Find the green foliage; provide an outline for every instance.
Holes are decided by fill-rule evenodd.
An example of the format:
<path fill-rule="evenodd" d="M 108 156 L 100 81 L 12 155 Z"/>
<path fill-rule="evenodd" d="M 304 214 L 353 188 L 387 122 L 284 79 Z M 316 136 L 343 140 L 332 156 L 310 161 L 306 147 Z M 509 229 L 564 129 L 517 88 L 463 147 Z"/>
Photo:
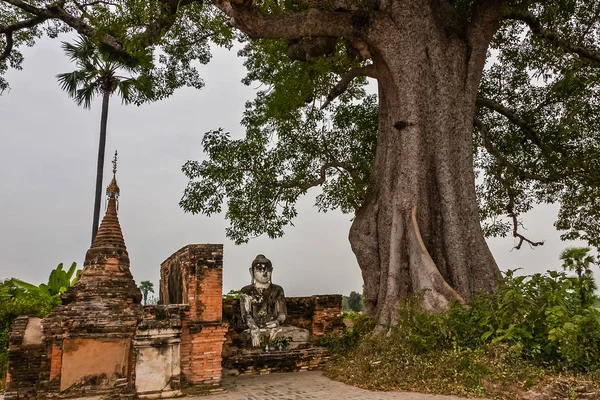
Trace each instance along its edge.
<path fill-rule="evenodd" d="M 233 289 L 229 291 L 229 292 L 222 295 L 223 299 L 227 299 L 229 300 L 234 299 L 239 300 L 241 292 L 240 290 L 233 290 Z"/>
<path fill-rule="evenodd" d="M 245 139 L 231 139 L 229 134 L 220 129 L 206 133 L 201 144 L 210 159 L 201 162 L 189 161 L 183 166 L 183 171 L 190 181 L 179 204 L 185 211 L 210 215 L 221 212 L 223 203 L 227 203 L 226 217 L 232 222 L 225 234 L 237 243 L 247 242 L 248 238 L 264 234 L 272 238 L 283 235 L 283 228 L 291 223 L 297 214 L 295 205 L 299 197 L 315 186 L 321 186 L 323 192 L 316 197 L 316 206 L 322 211 L 339 208 L 344 212 L 354 212 L 364 197 L 369 179 L 371 166 L 375 151 L 377 127 L 377 101 L 375 96 L 367 96 L 363 88 L 364 79 L 355 81 L 330 109 L 321 109 L 324 98 L 341 73 L 358 64 L 349 58 L 340 43 L 333 53 L 309 63 L 291 61 L 285 54 L 288 45 L 282 40 L 262 40 L 249 43 L 240 55 L 247 57 L 245 64 L 249 69 L 245 84 L 258 80 L 266 85 L 267 89 L 259 91 L 255 100 L 247 104 L 242 123 L 247 130 Z"/>
<path fill-rule="evenodd" d="M 488 66 L 484 72 L 476 110 L 478 123 L 473 138 L 477 173 L 484 175 L 477 186 L 481 217 L 487 236 L 505 236 L 513 230 L 511 219 L 528 211 L 537 203 L 561 203 L 561 209 L 556 225 L 566 239 L 582 238 L 595 246 L 600 246 L 600 191 L 600 167 L 600 120 L 595 117 L 600 111 L 600 65 L 596 58 L 583 56 L 572 48 L 588 49 L 593 54 L 599 54 L 598 37 L 600 24 L 597 14 L 598 2 L 571 1 L 529 2 L 513 3 L 507 14 L 528 13 L 564 41 L 562 45 L 543 39 L 522 21 L 507 18 L 503 21 L 492 42 Z M 341 40 L 335 52 L 303 62 L 291 61 L 286 56 L 290 43 L 280 40 L 257 40 L 249 43 L 241 53 L 249 72 L 244 83 L 257 82 L 263 88 L 247 106 L 242 123 L 246 128 L 246 138 L 233 140 L 221 130 L 207 132 L 202 146 L 209 159 L 201 162 L 189 161 L 182 169 L 190 181 L 180 203 L 184 211 L 209 215 L 225 210 L 231 225 L 226 234 L 238 244 L 265 233 L 272 238 L 280 236 L 297 215 L 296 202 L 310 187 L 321 186 L 322 190 L 315 203 L 319 210 L 339 209 L 352 214 L 363 202 L 375 154 L 378 104 L 357 90 L 361 85 L 352 86 L 340 99 L 343 106 L 334 103 L 327 113 L 321 110 L 330 90 L 344 73 L 360 64 L 346 53 L 351 50 Z M 309 6 L 303 1 L 280 2 L 264 1 L 257 4 L 263 11 L 274 14 L 304 10 Z M 473 2 L 460 0 L 450 2 L 462 17 L 470 21 Z"/>
<path fill-rule="evenodd" d="M 342 296 L 342 311 L 347 312 L 359 312 L 363 311 L 363 295 L 355 291 L 351 291 L 350 296 Z"/>
<path fill-rule="evenodd" d="M 481 217 L 486 220 L 486 234 L 493 236 L 506 236 L 513 228 L 510 222 L 499 217 L 523 214 L 539 203 L 560 203 L 560 211 L 555 226 L 563 232 L 562 238 L 570 240 L 579 238 L 596 247 L 600 247 L 600 226 L 597 222 L 600 217 L 600 168 L 600 120 L 596 117 L 600 111 L 600 61 L 572 52 L 573 47 L 590 50 L 594 54 L 599 54 L 600 20 L 597 16 L 598 1 L 572 1 L 524 2 L 514 6 L 510 12 L 523 13 L 529 11 L 542 29 L 550 30 L 567 45 L 555 45 L 520 21 L 507 19 L 497 32 L 491 46 L 491 56 L 480 86 L 480 99 L 492 100 L 492 105 L 478 101 L 477 117 L 487 129 L 487 145 L 484 141 L 484 130 L 477 128 L 475 134 L 476 168 L 484 174 L 478 189 Z"/>
<path fill-rule="evenodd" d="M 149 293 L 154 293 L 154 286 L 152 282 L 145 280 L 147 281 L 141 281 L 139 286 L 142 293 L 143 297 L 144 304 L 147 304 L 148 296 Z"/>
<path fill-rule="evenodd" d="M 152 85 L 152 96 L 137 97 L 135 102 L 158 100 L 172 95 L 175 90 L 184 86 L 199 88 L 204 86 L 197 69 L 198 63 L 206 64 L 211 58 L 209 45 L 211 41 L 220 46 L 230 46 L 234 36 L 225 16 L 209 5 L 201 2 L 189 2 L 172 17 L 170 7 L 161 0 L 115 0 L 107 4 L 103 2 L 91 2 L 80 8 L 71 3 L 66 4 L 62 12 L 70 15 L 73 20 L 92 27 L 93 31 L 87 31 L 91 39 L 97 44 L 101 51 L 114 61 L 140 67 L 138 79 Z M 5 61 L 0 56 L 0 93 L 8 87 L 8 83 L 2 76 L 10 68 L 21 69 L 23 60 L 22 48 L 33 46 L 40 37 L 45 36 L 56 38 L 59 33 L 74 31 L 66 24 L 52 19 L 25 29 L 15 31 L 13 35 L 13 50 Z M 31 19 L 32 15 L 1 0 L 0 5 L 0 28 Z M 100 38 L 105 32 L 121 42 L 123 49 L 118 51 L 101 42 Z M 50 1 L 29 0 L 27 3 L 44 9 L 53 7 Z M 0 34 L 0 49 L 4 50 L 6 42 L 5 36 Z"/>
<path fill-rule="evenodd" d="M 0 283 L 0 389 L 2 389 L 6 375 L 7 361 L 7 351 L 10 328 L 14 320 L 21 315 L 26 315 L 38 317 L 42 317 L 49 313 L 52 309 L 60 304 L 60 298 L 58 294 L 51 295 L 46 291 L 32 285 L 32 290 L 22 286 L 22 282 L 15 279 L 9 279 Z"/>
<path fill-rule="evenodd" d="M 288 347 L 290 342 L 292 341 L 292 337 L 278 337 L 274 339 L 271 343 L 275 348 L 280 349 L 284 349 Z"/>
<path fill-rule="evenodd" d="M 348 305 L 351 311 L 358 312 L 362 311 L 363 309 L 363 300 L 362 295 L 352 290 L 348 298 Z"/>
<path fill-rule="evenodd" d="M 68 270 L 64 271 L 62 262 L 50 272 L 48 282 L 37 286 L 15 278 L 8 279 L 0 283 L 0 389 L 1 389 L 6 375 L 7 359 L 7 350 L 10 328 L 17 316 L 24 315 L 42 317 L 49 313 L 53 308 L 61 304 L 60 295 L 77 282 L 82 271 L 77 269 L 77 265 L 74 261 Z"/>
<path fill-rule="evenodd" d="M 362 339 L 368 335 L 374 329 L 374 323 L 368 316 L 357 313 L 344 313 L 344 319 L 348 319 L 352 322 L 352 326 L 347 329 L 341 334 L 331 333 L 333 334 L 326 334 L 319 338 L 316 345 L 326 347 L 333 354 L 337 356 L 342 356 L 347 354 L 358 346 Z"/>
<path fill-rule="evenodd" d="M 35 297 L 50 297 L 64 293 L 67 289 L 75 284 L 79 278 L 82 270 L 77 270 L 77 265 L 74 261 L 67 271 L 63 270 L 63 263 L 58 264 L 56 268 L 51 271 L 48 279 L 48 283 L 43 283 L 38 286 L 28 283 L 18 279 L 14 278 L 11 281 L 31 295 Z"/>
<path fill-rule="evenodd" d="M 336 341 L 328 337 L 324 343 L 336 353 L 346 355 L 331 365 L 328 374 L 337 379 L 350 381 L 371 389 L 419 390 L 473 396 L 496 396 L 493 390 L 518 392 L 527 389 L 545 375 L 557 373 L 574 374 L 592 374 L 600 372 L 600 312 L 591 305 L 599 299 L 593 296 L 588 303 L 581 303 L 577 280 L 563 272 L 549 271 L 544 275 L 517 276 L 514 271 L 507 271 L 496 294 L 480 293 L 471 300 L 466 307 L 456 303 L 446 312 L 441 314 L 429 314 L 420 308 L 420 298 L 414 298 L 398 310 L 398 326 L 391 328 L 387 337 L 367 335 L 358 343 L 352 340 L 354 333 L 350 331 Z"/>
<path fill-rule="evenodd" d="M 62 73 L 57 75 L 58 82 L 63 90 L 80 106 L 90 108 L 92 102 L 96 96 L 101 96 L 106 93 L 111 94 L 117 90 L 124 104 L 132 102 L 139 104 L 149 100 L 153 97 L 151 81 L 142 77 L 125 77 L 118 75 L 123 71 L 137 75 L 141 74 L 141 66 L 137 65 L 135 60 L 127 59 L 113 59 L 109 53 L 102 52 L 92 39 L 85 37 L 80 37 L 73 43 L 63 42 L 63 49 L 70 60 L 76 64 L 78 70 L 68 73 Z"/>
<path fill-rule="evenodd" d="M 590 265 L 595 263 L 595 257 L 589 254 L 591 248 L 566 248 L 560 255 L 560 259 L 563 260 L 563 269 L 575 272 L 577 276 L 574 280 L 575 291 L 579 295 L 582 306 L 587 306 L 592 305 L 597 298 L 594 296 L 594 292 L 599 288 L 595 282 L 593 272 Z"/>
<path fill-rule="evenodd" d="M 264 233 L 271 237 L 279 237 L 296 216 L 295 202 L 313 186 L 322 186 L 315 203 L 320 210 L 338 209 L 352 214 L 363 202 L 374 158 L 377 132 L 377 102 L 360 89 L 365 80 L 355 79 L 337 101 L 322 111 L 336 82 L 355 67 L 367 65 L 355 58 L 356 49 L 341 39 L 332 53 L 307 56 L 307 62 L 291 61 L 285 56 L 291 45 L 311 44 L 312 36 L 288 42 L 276 39 L 252 40 L 232 30 L 227 17 L 206 1 L 166 3 L 162 0 L 118 0 L 77 5 L 28 0 L 24 4 L 37 7 L 85 25 L 84 31 L 110 60 L 136 67 L 136 81 L 150 93 L 133 97 L 135 103 L 165 98 L 180 86 L 203 87 L 197 67 L 210 61 L 209 41 L 228 48 L 236 38 L 247 43 L 241 54 L 249 73 L 243 82 L 261 87 L 255 100 L 249 102 L 242 123 L 247 129 L 246 139 L 233 139 L 216 128 L 205 136 L 202 146 L 211 159 L 204 162 L 189 161 L 183 169 L 190 181 L 180 204 L 185 211 L 210 215 L 225 209 L 231 225 L 227 233 L 237 244 Z M 511 233 L 511 222 L 501 217 L 522 215 L 538 203 L 561 203 L 556 225 L 566 239 L 580 238 L 600 247 L 600 167 L 600 118 L 600 62 L 598 0 L 510 1 L 490 46 L 488 63 L 483 73 L 476 113 L 477 127 L 474 133 L 475 170 L 482 175 L 478 187 L 481 219 L 486 221 L 485 233 L 501 237 Z M 363 0 L 311 2 L 304 0 L 263 0 L 246 4 L 272 18 L 312 10 L 352 11 L 355 18 L 368 13 L 374 2 Z M 1 76 L 10 68 L 20 69 L 23 61 L 22 47 L 34 45 L 39 37 L 73 30 L 64 23 L 51 19 L 13 31 L 13 50 L 0 61 L 0 92 L 9 85 Z M 13 3 L 0 0 L 0 29 L 15 26 L 36 17 Z M 458 26 L 465 26 L 478 13 L 473 0 L 449 0 L 448 7 L 453 6 Z M 0 34 L 0 50 L 8 44 L 8 36 Z M 123 47 L 119 50 L 107 45 L 112 39 Z M 89 93 L 80 92 L 84 104 Z"/>

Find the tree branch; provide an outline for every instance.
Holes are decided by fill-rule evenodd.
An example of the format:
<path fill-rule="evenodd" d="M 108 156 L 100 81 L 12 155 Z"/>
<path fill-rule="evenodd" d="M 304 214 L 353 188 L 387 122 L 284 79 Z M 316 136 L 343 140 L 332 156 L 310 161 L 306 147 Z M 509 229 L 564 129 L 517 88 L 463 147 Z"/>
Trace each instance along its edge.
<path fill-rule="evenodd" d="M 353 69 L 346 74 L 342 78 L 330 91 L 327 96 L 327 100 L 325 102 L 321 107 L 321 109 L 325 109 L 331 102 L 346 91 L 348 87 L 352 80 L 359 76 L 366 76 L 377 79 L 376 69 L 373 63 L 365 66 Z"/>
<path fill-rule="evenodd" d="M 548 152 L 550 151 L 542 141 L 538 132 L 528 123 L 514 112 L 501 104 L 493 100 L 481 97 L 478 97 L 476 101 L 476 105 L 488 108 L 504 116 L 512 123 L 519 127 L 530 141 L 543 150 Z"/>
<path fill-rule="evenodd" d="M 14 45 L 13 33 L 19 30 L 33 27 L 47 20 L 48 18 L 41 16 L 37 16 L 30 19 L 17 22 L 13 24 L 5 26 L 0 26 L 0 34 L 5 34 L 6 44 L 5 48 L 0 55 L 0 62 L 2 62 L 9 57 Z"/>
<path fill-rule="evenodd" d="M 287 13 L 275 15 L 268 15 L 251 6 L 246 6 L 227 1 L 217 1 L 216 6 L 231 18 L 231 24 L 252 38 L 291 39 L 299 39 L 311 36 L 341 37 L 348 38 L 360 38 L 359 31 L 354 28 L 352 22 L 352 13 L 311 9 L 301 12 Z"/>
<path fill-rule="evenodd" d="M 0 26 L 0 34 L 2 34 L 10 32 L 14 32 L 19 30 L 33 27 L 47 20 L 47 17 L 37 16 L 30 19 L 22 21 L 17 22 L 13 24 L 5 26 Z"/>
<path fill-rule="evenodd" d="M 6 43 L 6 47 L 5 48 L 0 56 L 0 62 L 2 62 L 7 59 L 11 52 L 14 44 L 13 35 L 13 31 L 8 31 L 10 32 L 5 32 Z"/>
<path fill-rule="evenodd" d="M 63 9 L 64 0 L 53 3 L 44 8 L 39 8 L 32 5 L 21 0 L 1 0 L 4 2 L 10 4 L 39 18 L 60 20 L 75 30 L 82 35 L 95 38 L 111 47 L 116 51 L 123 52 L 124 48 L 118 39 L 111 35 L 101 32 L 87 24 L 82 19 L 74 17 Z"/>
<path fill-rule="evenodd" d="M 514 249 L 519 250 L 524 242 L 526 242 L 532 246 L 533 247 L 541 246 L 544 245 L 545 241 L 533 241 L 527 238 L 518 232 L 518 227 L 519 225 L 516 214 L 512 213 L 513 231 L 513 237 L 517 238 L 519 239 L 519 243 L 514 247 Z"/>
<path fill-rule="evenodd" d="M 520 13 L 515 11 L 511 11 L 504 15 L 506 19 L 517 20 L 523 22 L 528 25 L 533 35 L 546 40 L 567 53 L 577 54 L 580 57 L 600 64 L 600 52 L 578 45 L 572 43 L 568 40 L 560 36 L 558 32 L 543 27 L 541 22 L 535 15 L 530 12 L 524 12 Z"/>
<path fill-rule="evenodd" d="M 485 125 L 479 120 L 475 118 L 474 125 L 479 131 L 481 135 L 484 147 L 489 154 L 492 155 L 497 162 L 508 169 L 512 173 L 516 176 L 522 179 L 535 180 L 544 183 L 550 183 L 557 182 L 559 179 L 553 179 L 533 173 L 525 171 L 520 167 L 509 161 L 492 143 L 489 136 L 489 131 Z"/>
<path fill-rule="evenodd" d="M 502 17 L 503 11 L 508 4 L 508 0 L 479 0 L 473 3 L 472 10 L 471 21 L 467 28 L 467 41 L 469 56 L 467 61 L 468 69 L 467 81 L 465 82 L 471 92 L 475 95 L 480 82 L 481 76 L 487 57 L 487 51 L 490 43 L 497 29 L 498 24 Z"/>
<path fill-rule="evenodd" d="M 93 38 L 107 45 L 117 52 L 126 52 L 123 43 L 117 38 L 99 30 L 89 25 L 81 18 L 76 17 L 70 14 L 63 8 L 64 0 L 53 3 L 44 8 L 38 8 L 22 0 L 1 0 L 35 16 L 30 20 L 21 22 L 23 24 L 35 22 L 39 23 L 49 19 L 56 19 L 63 22 L 78 32 L 79 34 Z M 159 16 L 147 26 L 143 32 L 133 36 L 130 40 L 138 45 L 144 48 L 151 45 L 167 30 L 173 25 L 176 20 L 176 15 L 180 8 L 201 0 L 158 0 L 163 4 Z M 106 4 L 106 1 L 93 1 L 93 2 L 80 5 L 84 8 L 91 5 L 98 4 Z M 8 27 L 0 28 L 1 29 L 8 29 Z"/>
<path fill-rule="evenodd" d="M 515 245 L 513 249 L 519 250 L 524 242 L 527 242 L 530 246 L 535 247 L 544 245 L 544 241 L 534 241 L 527 238 L 519 232 L 518 228 L 520 224 L 518 220 L 518 216 L 514 210 L 515 202 L 515 195 L 514 191 L 506 181 L 501 175 L 501 174 L 498 170 L 494 175 L 505 189 L 509 200 L 506 209 L 508 217 L 512 219 L 513 229 L 512 233 L 513 237 L 518 239 L 519 241 L 517 245 Z"/>
<path fill-rule="evenodd" d="M 335 161 L 323 163 L 319 171 L 319 178 L 309 182 L 302 184 L 285 183 L 280 184 L 280 187 L 285 188 L 297 188 L 301 189 L 305 191 L 313 187 L 320 186 L 325 182 L 327 169 L 332 168 L 342 168 L 348 171 L 353 170 L 350 166 L 345 163 Z"/>

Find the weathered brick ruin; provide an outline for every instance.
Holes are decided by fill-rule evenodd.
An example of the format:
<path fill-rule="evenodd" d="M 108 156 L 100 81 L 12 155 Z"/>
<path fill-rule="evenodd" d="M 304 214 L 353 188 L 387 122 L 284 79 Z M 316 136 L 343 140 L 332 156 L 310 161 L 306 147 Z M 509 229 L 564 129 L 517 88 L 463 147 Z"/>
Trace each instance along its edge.
<path fill-rule="evenodd" d="M 41 371 L 40 379 L 48 382 L 44 390 L 47 394 L 58 393 L 62 395 L 95 394 L 134 394 L 134 358 L 133 341 L 138 323 L 142 318 L 143 311 L 141 303 L 142 295 L 131 274 L 129 258 L 117 215 L 117 202 L 118 188 L 114 179 L 109 188 L 109 199 L 106 213 L 90 248 L 86 254 L 83 270 L 77 283 L 62 296 L 62 305 L 53 310 L 41 323 L 45 347 L 50 355 L 50 371 Z"/>
<path fill-rule="evenodd" d="M 20 317 L 14 323 L 9 341 L 9 360 L 5 400 L 94 396 L 99 395 L 123 398 L 144 397 L 154 398 L 177 396 L 184 385 L 196 385 L 208 392 L 217 388 L 221 378 L 221 352 L 227 325 L 222 323 L 222 269 L 223 245 L 193 245 L 183 248 L 168 259 L 163 265 L 178 265 L 185 274 L 178 277 L 185 280 L 185 292 L 178 290 L 177 303 L 142 307 L 140 291 L 132 277 L 129 258 L 117 215 L 117 200 L 119 190 L 114 177 L 108 189 L 109 196 L 107 210 L 93 243 L 86 255 L 83 271 L 78 282 L 61 296 L 62 305 L 54 309 L 45 319 Z"/>
<path fill-rule="evenodd" d="M 160 277 L 160 304 L 171 304 L 184 303 L 190 305 L 183 325 L 181 338 L 182 342 L 181 361 L 182 379 L 188 384 L 217 385 L 221 379 L 221 353 L 228 325 L 222 322 L 222 286 L 223 244 L 197 244 L 186 246 L 175 253 L 161 264 Z"/>
<path fill-rule="evenodd" d="M 262 373 L 318 369 L 329 359 L 326 350 L 312 345 L 319 336 L 344 329 L 341 314 L 341 295 L 287 298 L 288 323 L 310 331 L 310 341 L 297 348 L 264 354 L 261 349 L 241 349 L 239 337 L 245 327 L 241 326 L 239 300 L 222 301 L 223 244 L 196 244 L 183 247 L 160 265 L 160 305 L 141 306 L 142 295 L 130 272 L 130 261 L 117 214 L 117 199 L 120 192 L 114 177 L 107 191 L 109 196 L 107 210 L 94 240 L 87 254 L 79 281 L 62 295 L 62 304 L 44 318 L 18 317 L 13 325 L 9 341 L 7 387 L 5 400 L 96 396 L 100 395 L 123 399 L 173 397 L 181 394 L 181 389 L 188 387 L 205 393 L 218 392 L 223 368 L 241 373 Z"/>

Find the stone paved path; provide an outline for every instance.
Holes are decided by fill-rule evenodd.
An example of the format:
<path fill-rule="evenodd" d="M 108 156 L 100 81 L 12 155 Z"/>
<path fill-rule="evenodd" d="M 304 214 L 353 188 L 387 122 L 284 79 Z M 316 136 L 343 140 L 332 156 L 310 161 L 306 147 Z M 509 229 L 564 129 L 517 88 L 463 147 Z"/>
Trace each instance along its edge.
<path fill-rule="evenodd" d="M 439 400 L 456 400 L 461 398 L 453 396 L 431 395 L 408 392 L 378 392 L 361 389 L 328 379 L 319 371 L 310 372 L 282 373 L 263 375 L 250 375 L 235 377 L 228 377 L 223 380 L 223 387 L 227 389 L 228 393 L 212 395 L 201 400 L 296 400 L 313 399 L 326 400 L 330 399 L 341 400 Z"/>
<path fill-rule="evenodd" d="M 312 372 L 278 373 L 263 375 L 251 375 L 235 377 L 228 377 L 223 380 L 223 387 L 227 389 L 227 393 L 208 396 L 194 397 L 187 397 L 184 399 L 197 400 L 303 400 L 307 399 L 332 400 L 451 400 L 465 399 L 454 396 L 432 395 L 408 392 L 378 392 L 361 389 L 328 379 L 319 371 Z M 98 400 L 98 398 L 86 398 L 81 400 Z M 0 400 L 5 396 L 0 395 Z"/>

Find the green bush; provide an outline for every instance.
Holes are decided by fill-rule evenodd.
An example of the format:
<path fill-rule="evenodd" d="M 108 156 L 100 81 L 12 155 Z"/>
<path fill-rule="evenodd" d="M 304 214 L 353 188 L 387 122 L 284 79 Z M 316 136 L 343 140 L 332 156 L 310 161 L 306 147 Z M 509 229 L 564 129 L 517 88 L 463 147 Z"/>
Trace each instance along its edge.
<path fill-rule="evenodd" d="M 338 337 L 326 337 L 323 344 L 342 357 L 333 360 L 326 371 L 330 377 L 372 389 L 412 390 L 474 396 L 494 395 L 489 392 L 505 386 L 510 393 L 528 389 L 546 374 L 600 374 L 600 312 L 594 306 L 598 300 L 591 291 L 582 296 L 581 280 L 564 272 L 549 271 L 545 274 L 518 277 L 514 271 L 508 271 L 503 278 L 496 293 L 479 293 L 465 305 L 454 303 L 446 313 L 431 314 L 421 310 L 419 297 L 412 299 L 399 309 L 397 326 L 393 327 L 386 337 L 368 335 L 368 330 L 352 329 Z"/>
<path fill-rule="evenodd" d="M 0 283 L 0 389 L 3 389 L 6 373 L 8 358 L 8 342 L 11 325 L 18 316 L 23 315 L 42 317 L 48 314 L 52 309 L 60 304 L 60 298 L 58 295 L 50 296 L 38 296 L 27 291 L 19 286 L 11 279 Z"/>
<path fill-rule="evenodd" d="M 364 314 L 356 313 L 345 313 L 343 315 L 344 319 L 349 319 L 353 322 L 353 326 L 347 329 L 342 333 L 333 333 L 324 335 L 317 340 L 317 345 L 328 348 L 331 354 L 339 356 L 344 355 L 357 347 L 363 337 L 364 337 L 373 330 L 374 324 L 372 320 Z"/>

